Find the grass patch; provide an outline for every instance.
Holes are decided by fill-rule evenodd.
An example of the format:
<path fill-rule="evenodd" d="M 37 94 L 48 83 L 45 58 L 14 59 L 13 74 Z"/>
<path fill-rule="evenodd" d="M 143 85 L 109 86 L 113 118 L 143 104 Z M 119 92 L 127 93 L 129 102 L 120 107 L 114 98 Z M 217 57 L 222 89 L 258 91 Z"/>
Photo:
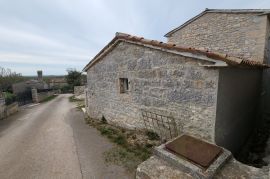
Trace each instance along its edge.
<path fill-rule="evenodd" d="M 160 138 L 158 134 L 152 131 L 146 131 L 146 134 L 150 140 L 160 140 Z"/>
<path fill-rule="evenodd" d="M 54 95 L 50 96 L 46 98 L 39 102 L 42 103 L 47 102 L 52 100 L 58 96 L 59 95 Z"/>
<path fill-rule="evenodd" d="M 126 167 L 130 172 L 134 172 L 137 167 L 137 165 L 149 158 L 152 154 L 153 147 L 159 145 L 160 141 L 158 135 L 152 132 L 148 131 L 143 131 L 129 130 L 114 126 L 115 125 L 108 124 L 104 117 L 100 121 L 88 118 L 85 119 L 86 123 L 91 126 L 95 127 L 96 129 L 100 131 L 101 135 L 106 136 L 109 140 L 118 145 L 110 150 L 104 153 L 105 161 L 109 163 L 112 163 Z"/>
<path fill-rule="evenodd" d="M 80 110 L 82 110 L 82 108 L 85 108 L 85 104 L 84 99 L 77 99 L 74 95 L 69 97 L 69 101 L 72 102 L 76 103 L 77 107 L 76 108 Z"/>
<path fill-rule="evenodd" d="M 85 101 L 80 99 L 75 98 L 74 94 L 73 96 L 70 96 L 69 99 L 70 102 L 78 102 Z"/>

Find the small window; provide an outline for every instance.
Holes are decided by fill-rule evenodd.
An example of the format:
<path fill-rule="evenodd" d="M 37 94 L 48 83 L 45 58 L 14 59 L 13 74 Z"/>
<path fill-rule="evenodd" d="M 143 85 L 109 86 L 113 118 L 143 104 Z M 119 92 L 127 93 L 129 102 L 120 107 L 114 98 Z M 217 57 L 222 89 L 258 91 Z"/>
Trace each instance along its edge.
<path fill-rule="evenodd" d="M 126 78 L 121 78 L 119 79 L 120 85 L 120 93 L 127 93 L 129 89 L 128 79 Z"/>

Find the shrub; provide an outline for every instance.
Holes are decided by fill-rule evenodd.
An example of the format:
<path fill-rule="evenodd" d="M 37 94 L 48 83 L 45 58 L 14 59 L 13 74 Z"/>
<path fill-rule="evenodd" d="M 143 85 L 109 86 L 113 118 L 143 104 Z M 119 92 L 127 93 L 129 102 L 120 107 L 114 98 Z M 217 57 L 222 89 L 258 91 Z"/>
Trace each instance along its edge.
<path fill-rule="evenodd" d="M 158 134 L 152 131 L 146 131 L 146 134 L 150 140 L 160 140 L 160 138 Z"/>
<path fill-rule="evenodd" d="M 72 93 L 73 91 L 73 90 L 72 86 L 68 85 L 64 85 L 66 86 L 62 86 L 61 89 L 61 93 Z"/>
<path fill-rule="evenodd" d="M 13 94 L 9 92 L 4 92 L 4 96 L 6 105 L 9 105 L 16 101 L 16 95 Z"/>

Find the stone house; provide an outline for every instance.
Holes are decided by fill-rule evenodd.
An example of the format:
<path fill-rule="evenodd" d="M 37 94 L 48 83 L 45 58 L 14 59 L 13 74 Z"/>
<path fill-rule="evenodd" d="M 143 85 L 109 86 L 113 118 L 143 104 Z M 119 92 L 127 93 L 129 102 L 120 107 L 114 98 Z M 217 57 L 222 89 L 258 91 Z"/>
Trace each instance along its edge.
<path fill-rule="evenodd" d="M 179 131 L 190 134 L 218 143 L 234 152 L 238 151 L 249 135 L 255 122 L 257 107 L 259 103 L 261 77 L 263 69 L 269 67 L 262 61 L 233 57 L 234 56 L 206 50 L 184 47 L 171 43 L 165 43 L 153 40 L 148 40 L 143 38 L 121 33 L 117 33 L 114 39 L 107 45 L 88 63 L 84 69 L 87 73 L 87 88 L 86 109 L 90 117 L 99 119 L 103 117 L 111 123 L 128 128 L 145 128 L 142 118 L 142 111 L 146 110 L 154 113 L 169 116 L 175 119 L 176 125 Z"/>

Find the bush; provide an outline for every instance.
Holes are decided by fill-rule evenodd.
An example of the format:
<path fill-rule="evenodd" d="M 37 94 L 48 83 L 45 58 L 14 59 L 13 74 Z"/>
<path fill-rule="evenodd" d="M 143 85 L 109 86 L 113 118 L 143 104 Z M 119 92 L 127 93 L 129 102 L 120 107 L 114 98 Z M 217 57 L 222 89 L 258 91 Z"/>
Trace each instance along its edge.
<path fill-rule="evenodd" d="M 6 105 L 9 105 L 15 102 L 16 100 L 16 95 L 13 94 L 9 92 L 4 92 L 4 96 Z"/>
<path fill-rule="evenodd" d="M 66 86 L 61 87 L 61 93 L 73 93 L 73 89 L 72 86 L 68 85 L 64 85 Z"/>
<path fill-rule="evenodd" d="M 160 140 L 160 138 L 158 134 L 152 131 L 146 131 L 146 134 L 150 140 Z"/>

